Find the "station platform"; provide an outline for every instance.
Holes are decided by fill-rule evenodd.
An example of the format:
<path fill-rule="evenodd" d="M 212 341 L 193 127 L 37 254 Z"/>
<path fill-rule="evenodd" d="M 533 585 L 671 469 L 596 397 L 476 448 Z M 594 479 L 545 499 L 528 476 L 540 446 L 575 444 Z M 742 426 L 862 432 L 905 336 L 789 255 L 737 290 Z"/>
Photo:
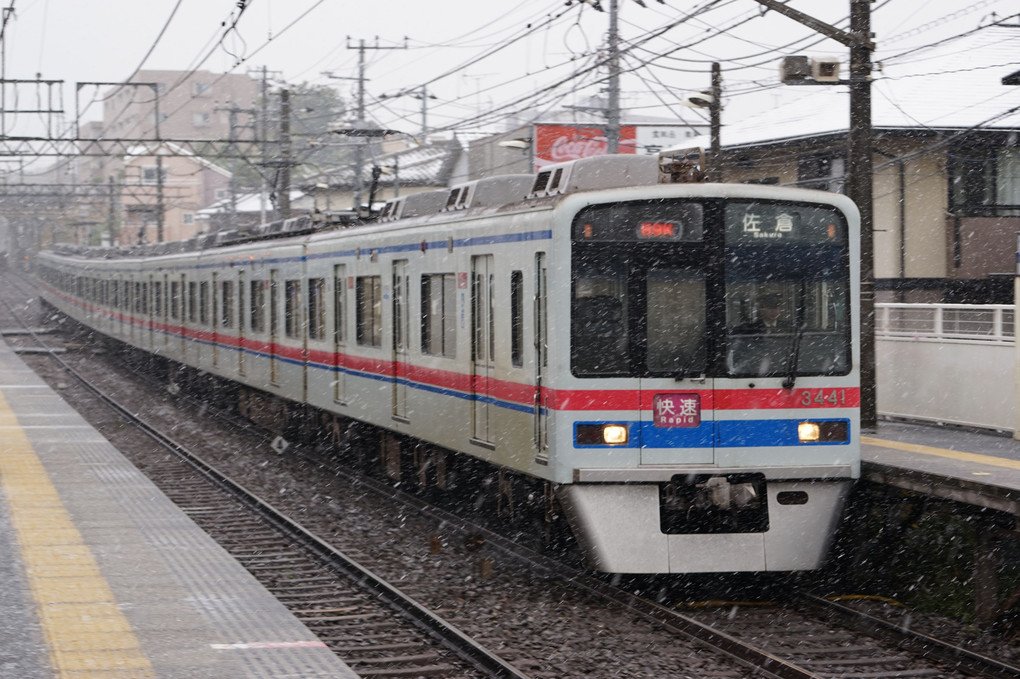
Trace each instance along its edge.
<path fill-rule="evenodd" d="M 344 678 L 357 676 L 246 571 L 171 502 L 35 374 L 4 341 L 0 340 L 0 555 L 0 679 L 149 679 L 221 679 Z"/>
<path fill-rule="evenodd" d="M 880 420 L 876 429 L 862 437 L 862 477 L 873 482 L 894 486 L 935 497 L 964 503 L 1020 516 L 1020 441 L 1007 436 L 953 427 Z"/>

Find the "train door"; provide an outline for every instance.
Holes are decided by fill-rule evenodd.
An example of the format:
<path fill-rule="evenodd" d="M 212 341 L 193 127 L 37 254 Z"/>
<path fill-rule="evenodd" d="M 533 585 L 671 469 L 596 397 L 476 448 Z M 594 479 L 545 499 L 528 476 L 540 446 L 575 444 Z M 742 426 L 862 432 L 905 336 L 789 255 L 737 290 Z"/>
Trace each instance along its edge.
<path fill-rule="evenodd" d="M 407 420 L 407 379 L 409 315 L 407 260 L 395 260 L 392 265 L 392 309 L 393 313 L 392 352 L 393 375 L 392 384 L 392 414 L 395 419 Z"/>
<path fill-rule="evenodd" d="M 187 283 L 185 274 L 181 274 L 175 305 L 178 312 L 177 325 L 177 329 L 180 339 L 180 360 L 186 363 L 187 339 L 187 334 L 185 326 L 186 315 L 188 312 L 186 308 L 186 290 Z"/>
<path fill-rule="evenodd" d="M 247 308 L 245 304 L 246 287 L 247 283 L 246 275 L 244 271 L 239 271 L 237 285 L 237 369 L 239 375 L 245 375 L 245 338 L 246 320 L 248 316 Z"/>
<path fill-rule="evenodd" d="M 209 303 L 211 303 L 211 308 L 209 320 L 212 336 L 212 354 L 211 359 L 213 367 L 217 367 L 219 362 L 219 343 L 220 313 L 220 275 L 213 271 Z"/>
<path fill-rule="evenodd" d="M 492 255 L 472 256 L 471 285 L 472 341 L 472 439 L 492 444 L 491 399 L 492 381 L 494 377 L 494 317 L 493 302 L 494 268 Z"/>
<path fill-rule="evenodd" d="M 144 345 L 148 349 L 152 350 L 154 340 L 153 333 L 155 322 L 155 311 L 154 295 L 155 285 L 153 276 L 149 275 L 143 285 L 145 297 L 145 330 L 143 340 Z"/>
<path fill-rule="evenodd" d="M 345 402 L 345 378 L 346 374 L 343 369 L 344 353 L 346 338 L 346 294 L 347 286 L 345 265 L 335 265 L 333 281 L 334 297 L 333 322 L 334 382 L 334 401 Z"/>
<path fill-rule="evenodd" d="M 171 285 L 169 275 L 164 275 L 162 284 L 163 292 L 163 304 L 162 325 L 161 329 L 164 339 L 164 347 L 169 349 L 170 345 L 170 338 L 171 334 L 169 331 L 170 319 L 173 312 L 170 306 L 173 302 L 170 289 Z"/>
<path fill-rule="evenodd" d="M 713 381 L 707 378 L 706 322 L 706 285 L 704 273 L 694 268 L 660 262 L 640 271 L 641 289 L 633 298 L 642 311 L 638 316 L 643 327 L 639 333 L 645 337 L 642 370 L 647 376 L 640 379 L 641 427 L 641 464 L 715 463 L 713 425 Z"/>
<path fill-rule="evenodd" d="M 278 374 L 277 343 L 279 339 L 279 317 L 280 313 L 279 272 L 276 268 L 270 271 L 269 296 L 269 347 L 270 381 L 273 385 L 278 384 Z"/>
<path fill-rule="evenodd" d="M 536 253 L 535 293 L 533 307 L 535 362 L 534 417 L 534 441 L 536 453 L 536 463 L 548 464 L 548 413 L 543 392 L 545 372 L 547 365 L 547 274 L 545 253 Z"/>
<path fill-rule="evenodd" d="M 139 293 L 140 283 L 133 280 L 128 280 L 126 288 L 126 309 L 127 335 L 129 342 L 134 342 L 136 337 L 136 326 L 139 321 Z"/>

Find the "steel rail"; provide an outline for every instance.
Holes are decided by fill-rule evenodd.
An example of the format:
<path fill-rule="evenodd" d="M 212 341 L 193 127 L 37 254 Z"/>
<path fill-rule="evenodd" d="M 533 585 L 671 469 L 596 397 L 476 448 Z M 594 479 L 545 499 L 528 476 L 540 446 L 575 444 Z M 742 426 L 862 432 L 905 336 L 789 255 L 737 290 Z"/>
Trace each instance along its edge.
<path fill-rule="evenodd" d="M 775 679 L 823 679 L 823 675 L 817 674 L 678 612 L 624 591 L 569 565 L 535 552 L 491 530 L 430 504 L 418 497 L 371 478 L 358 475 L 335 465 L 330 468 L 332 472 L 403 503 L 415 511 L 425 511 L 464 532 L 481 536 L 487 544 L 515 558 L 524 560 L 534 567 L 559 578 L 568 584 L 596 597 L 610 601 L 685 638 L 699 643 L 748 667 L 753 668 L 758 675 Z"/>
<path fill-rule="evenodd" d="M 146 422 L 133 412 L 95 386 L 58 356 L 53 354 L 63 369 L 105 404 L 137 427 L 153 440 L 185 461 L 211 482 L 257 513 L 264 520 L 320 559 L 326 567 L 343 576 L 371 593 L 454 654 L 465 663 L 486 676 L 501 679 L 529 679 L 528 676 L 481 645 L 457 628 L 408 597 L 387 582 L 346 555 L 323 541 L 271 505 L 206 462 L 185 447 Z M 14 311 L 5 300 L 4 304 L 20 322 Z"/>
<path fill-rule="evenodd" d="M 959 670 L 994 679 L 1020 679 L 1020 668 L 1002 662 L 915 631 L 819 596 L 807 593 L 799 593 L 800 600 L 809 606 L 823 613 L 828 617 L 868 635 L 884 639 L 893 638 L 901 648 L 929 659 L 935 659 L 950 665 Z"/>

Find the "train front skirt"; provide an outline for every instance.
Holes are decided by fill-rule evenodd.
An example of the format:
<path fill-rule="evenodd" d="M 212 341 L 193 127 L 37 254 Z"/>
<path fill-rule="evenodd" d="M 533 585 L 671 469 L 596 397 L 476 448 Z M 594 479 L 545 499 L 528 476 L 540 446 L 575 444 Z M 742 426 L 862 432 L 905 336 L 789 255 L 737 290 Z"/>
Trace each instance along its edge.
<path fill-rule="evenodd" d="M 799 479 L 765 478 L 775 473 L 750 473 L 745 469 L 733 473 L 717 470 L 693 471 L 666 483 L 577 483 L 560 486 L 557 494 L 592 569 L 616 573 L 677 573 L 810 570 L 820 567 L 825 559 L 852 482 L 848 468 L 845 478 Z M 588 478 L 598 478 L 598 470 L 589 470 Z"/>

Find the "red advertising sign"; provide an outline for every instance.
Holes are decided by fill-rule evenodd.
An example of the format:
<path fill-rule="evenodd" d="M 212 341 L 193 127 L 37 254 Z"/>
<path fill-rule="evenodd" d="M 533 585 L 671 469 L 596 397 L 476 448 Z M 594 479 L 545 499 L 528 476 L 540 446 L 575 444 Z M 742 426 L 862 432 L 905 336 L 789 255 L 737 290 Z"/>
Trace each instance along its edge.
<path fill-rule="evenodd" d="M 535 162 L 536 170 L 546 165 L 606 154 L 609 147 L 603 127 L 585 127 L 565 125 L 542 124 L 535 126 Z M 621 126 L 618 152 L 622 154 L 636 154 L 636 129 L 633 125 Z"/>

